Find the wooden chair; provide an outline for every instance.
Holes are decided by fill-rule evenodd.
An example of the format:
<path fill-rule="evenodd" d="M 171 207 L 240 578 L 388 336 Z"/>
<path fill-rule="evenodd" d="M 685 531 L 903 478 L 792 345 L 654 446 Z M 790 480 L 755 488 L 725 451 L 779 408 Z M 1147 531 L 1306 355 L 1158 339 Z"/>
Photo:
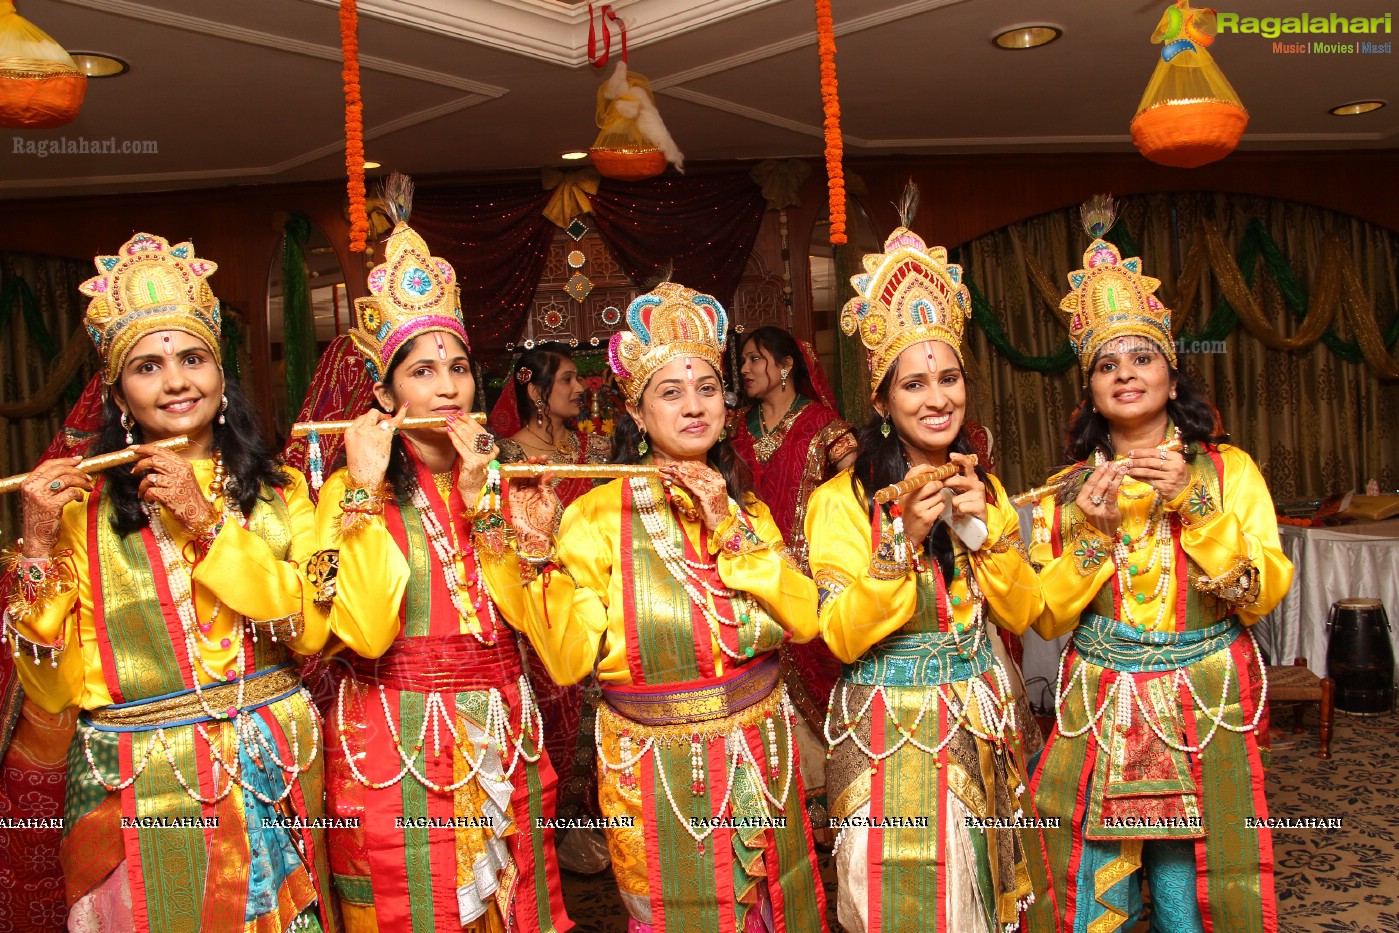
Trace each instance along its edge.
<path fill-rule="evenodd" d="M 1330 743 L 1333 727 L 1333 713 L 1334 681 L 1329 678 L 1320 678 L 1308 669 L 1306 657 L 1297 657 L 1291 666 L 1268 666 L 1266 670 L 1268 685 L 1268 701 L 1270 705 L 1293 704 L 1293 733 L 1301 733 L 1305 703 L 1315 703 L 1319 704 L 1320 720 L 1320 749 L 1317 755 L 1323 759 L 1330 759 Z"/>

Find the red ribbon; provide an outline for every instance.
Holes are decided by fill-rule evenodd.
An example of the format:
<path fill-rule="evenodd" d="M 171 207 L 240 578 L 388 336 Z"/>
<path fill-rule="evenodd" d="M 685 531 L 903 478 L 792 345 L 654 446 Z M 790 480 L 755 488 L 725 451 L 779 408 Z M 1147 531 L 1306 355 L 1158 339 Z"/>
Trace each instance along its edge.
<path fill-rule="evenodd" d="M 609 4 L 605 4 L 601 7 L 599 17 L 603 43 L 603 50 L 601 56 L 597 56 L 597 34 L 593 14 L 593 4 L 589 2 L 589 23 L 588 56 L 590 62 L 594 67 L 601 68 L 606 65 L 610 57 L 611 37 L 608 21 L 615 23 L 618 29 L 620 41 L 620 58 L 623 63 L 627 63 L 626 26 Z"/>

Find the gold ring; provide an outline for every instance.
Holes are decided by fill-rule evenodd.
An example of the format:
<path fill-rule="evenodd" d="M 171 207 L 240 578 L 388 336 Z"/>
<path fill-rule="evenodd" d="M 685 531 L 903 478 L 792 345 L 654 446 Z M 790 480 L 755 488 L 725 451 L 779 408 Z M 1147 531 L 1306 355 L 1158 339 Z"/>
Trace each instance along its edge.
<path fill-rule="evenodd" d="M 59 479 L 54 479 L 49 485 L 49 489 L 53 491 L 57 491 L 62 488 L 62 481 Z"/>

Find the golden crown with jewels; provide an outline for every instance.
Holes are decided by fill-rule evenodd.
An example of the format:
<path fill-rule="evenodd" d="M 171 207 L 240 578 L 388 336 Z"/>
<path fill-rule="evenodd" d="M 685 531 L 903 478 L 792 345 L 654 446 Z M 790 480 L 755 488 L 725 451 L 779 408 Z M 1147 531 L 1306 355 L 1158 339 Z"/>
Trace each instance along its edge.
<path fill-rule="evenodd" d="M 1061 300 L 1060 309 L 1067 322 L 1071 341 L 1079 358 L 1081 373 L 1085 377 L 1104 344 L 1123 336 L 1143 337 L 1158 345 L 1173 366 L 1177 365 L 1170 311 L 1153 294 L 1161 284 L 1160 280 L 1142 274 L 1141 258 L 1135 257 L 1124 259 L 1118 249 L 1102 238 L 1116 220 L 1116 207 L 1108 196 L 1091 198 L 1081 209 L 1085 229 L 1094 238 L 1083 257 L 1083 268 L 1069 273 L 1068 280 L 1072 291 Z"/>
<path fill-rule="evenodd" d="M 898 205 L 903 224 L 886 239 L 883 252 L 863 256 L 864 273 L 849 280 L 858 294 L 844 305 L 840 320 L 842 331 L 849 336 L 858 335 L 868 351 L 871 391 L 876 391 L 896 359 L 908 346 L 927 341 L 939 341 L 950 345 L 960 362 L 962 358 L 962 339 L 971 310 L 970 294 L 962 279 L 962 266 L 947 263 L 947 250 L 940 246 L 928 247 L 922 239 L 907 228 L 918 206 L 918 186 L 909 184 Z"/>
<path fill-rule="evenodd" d="M 609 344 L 609 364 L 621 385 L 627 401 L 635 405 L 653 374 L 673 360 L 682 357 L 696 357 L 709 362 L 722 376 L 722 357 L 728 323 L 726 311 L 714 297 L 671 282 L 663 282 L 650 292 L 632 300 L 627 311 L 628 331 L 614 334 Z"/>
<path fill-rule="evenodd" d="M 120 248 L 116 255 L 96 256 L 94 262 L 99 274 L 79 285 L 79 292 L 91 298 L 83 322 L 104 363 L 104 379 L 107 385 L 115 383 L 134 344 L 151 333 L 175 330 L 191 334 L 207 344 L 220 366 L 220 306 L 206 280 L 218 267 L 216 263 L 197 257 L 190 242 L 172 245 L 164 238 L 150 233 L 137 233 Z"/>
<path fill-rule="evenodd" d="M 406 223 L 411 207 L 412 181 L 395 172 L 385 184 L 384 199 L 396 224 L 385 244 L 385 261 L 372 269 L 366 278 L 370 295 L 355 300 L 355 323 L 348 333 L 357 348 L 365 356 L 370 376 L 376 383 L 386 379 L 390 362 L 401 347 L 416 336 L 433 331 L 452 333 L 470 350 L 460 305 L 460 286 L 453 266 L 444 259 L 432 255 L 423 238 Z"/>

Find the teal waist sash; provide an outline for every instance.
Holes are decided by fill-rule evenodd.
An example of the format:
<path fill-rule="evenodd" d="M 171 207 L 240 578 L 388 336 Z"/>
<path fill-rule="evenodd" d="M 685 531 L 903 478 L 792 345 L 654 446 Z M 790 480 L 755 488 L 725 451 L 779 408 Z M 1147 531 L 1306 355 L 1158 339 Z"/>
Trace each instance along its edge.
<path fill-rule="evenodd" d="M 1207 628 L 1180 632 L 1142 631 L 1128 624 L 1094 613 L 1086 612 L 1073 633 L 1073 647 L 1084 660 L 1091 664 L 1116 671 L 1134 673 L 1164 672 L 1192 665 L 1220 651 L 1226 650 L 1243 631 L 1243 627 L 1233 615 Z"/>
<path fill-rule="evenodd" d="M 968 680 L 989 671 L 996 662 L 989 642 L 990 634 L 983 634 L 975 651 L 967 658 L 958 651 L 958 638 L 969 644 L 974 636 L 968 633 L 929 632 L 894 635 L 880 642 L 855 662 L 844 667 L 842 677 L 846 683 L 871 686 L 914 687 L 931 686 Z"/>

